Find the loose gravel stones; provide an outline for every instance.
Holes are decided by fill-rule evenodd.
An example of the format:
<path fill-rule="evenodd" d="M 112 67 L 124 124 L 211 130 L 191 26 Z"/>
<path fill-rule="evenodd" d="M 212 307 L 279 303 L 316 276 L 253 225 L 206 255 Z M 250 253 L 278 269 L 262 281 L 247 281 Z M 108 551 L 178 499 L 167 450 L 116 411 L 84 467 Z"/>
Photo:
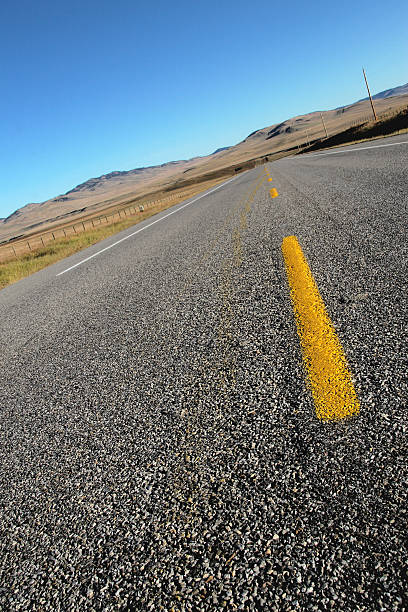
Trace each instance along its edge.
<path fill-rule="evenodd" d="M 280 195 L 271 202 L 265 185 L 253 194 L 261 173 L 257 168 L 144 233 L 56 280 L 51 268 L 1 293 L 2 375 L 0 609 L 15 611 L 216 610 L 342 610 L 347 611 L 406 610 L 406 409 L 407 385 L 406 306 L 401 298 L 407 284 L 401 258 L 406 256 L 407 196 L 403 161 L 392 151 L 382 154 L 382 169 L 369 157 L 280 160 L 270 168 Z M 362 407 L 358 418 L 336 423 L 319 422 L 307 389 L 280 248 L 282 237 L 297 234 L 350 361 Z M 381 171 L 399 190 L 397 199 L 384 189 L 376 198 Z"/>

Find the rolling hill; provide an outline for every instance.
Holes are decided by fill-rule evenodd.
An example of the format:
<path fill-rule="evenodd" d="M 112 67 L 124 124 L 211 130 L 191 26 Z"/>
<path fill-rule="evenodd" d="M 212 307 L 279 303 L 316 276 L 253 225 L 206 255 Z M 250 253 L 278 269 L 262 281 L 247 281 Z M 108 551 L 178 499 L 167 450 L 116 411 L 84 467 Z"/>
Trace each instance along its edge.
<path fill-rule="evenodd" d="M 370 107 L 366 100 L 361 100 L 353 104 L 324 112 L 318 111 L 288 119 L 286 121 L 256 130 L 236 145 L 218 149 L 212 154 L 185 160 L 173 161 L 156 166 L 137 168 L 126 171 L 117 171 L 87 180 L 65 193 L 41 203 L 30 203 L 18 209 L 7 218 L 0 220 L 0 243 L 21 235 L 28 235 L 45 225 L 55 224 L 64 220 L 77 218 L 86 211 L 99 211 L 133 198 L 165 193 L 175 187 L 202 181 L 204 177 L 214 176 L 218 173 L 226 173 L 229 169 L 232 174 L 240 163 L 266 155 L 271 156 L 325 136 L 321 117 L 321 113 L 329 135 L 337 133 L 364 119 L 370 115 Z M 375 97 L 377 110 L 379 114 L 408 105 L 408 84 L 378 93 Z"/>

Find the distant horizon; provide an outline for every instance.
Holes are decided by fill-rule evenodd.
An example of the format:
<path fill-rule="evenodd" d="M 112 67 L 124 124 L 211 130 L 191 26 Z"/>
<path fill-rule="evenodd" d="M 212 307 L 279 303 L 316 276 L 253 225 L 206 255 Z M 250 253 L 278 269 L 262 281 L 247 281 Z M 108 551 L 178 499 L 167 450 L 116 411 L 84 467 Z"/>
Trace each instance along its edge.
<path fill-rule="evenodd" d="M 44 200 L 33 202 L 35 201 L 28 202 L 18 207 L 5 217 L 0 217 L 0 221 L 7 219 L 19 210 L 27 206 L 35 204 L 39 205 L 47 201 L 60 196 L 66 195 L 73 190 L 91 180 L 96 179 L 116 173 L 127 173 L 136 170 L 141 170 L 150 168 L 161 167 L 174 162 L 190 161 L 191 160 L 210 156 L 218 152 L 232 147 L 246 139 L 250 135 L 269 126 L 263 126 L 250 132 L 242 140 L 230 145 L 219 147 L 210 153 L 199 155 L 194 155 L 193 157 L 176 159 L 171 159 L 165 162 L 150 165 L 138 166 L 123 170 L 117 169 L 87 178 L 73 186 L 67 190 L 44 199 Z M 334 110 L 351 106 L 359 102 L 370 99 L 366 97 L 347 104 L 338 106 L 331 109 L 323 109 L 301 113 L 287 118 L 281 122 L 270 124 L 270 126 L 278 124 L 299 116 Z M 378 95 L 391 90 L 406 86 L 408 83 L 405 83 L 387 88 L 372 95 L 373 99 Z M 391 97 L 398 97 L 398 93 L 397 96 L 388 96 Z"/>
<path fill-rule="evenodd" d="M 69 6 L 44 0 L 33 3 L 23 0 L 17 5 L 2 5 L 0 48 L 3 61 L 2 83 L 5 94 L 0 98 L 0 115 L 2 122 L 0 217 L 4 218 L 28 203 L 41 203 L 88 180 L 115 170 L 160 165 L 169 161 L 205 156 L 223 146 L 233 146 L 254 130 L 285 121 L 291 117 L 352 104 L 366 96 L 361 66 L 365 67 L 372 92 L 380 92 L 406 82 L 408 4 L 398 0 L 391 11 L 373 10 L 372 2 L 364 0 L 357 4 L 348 0 L 339 8 L 316 0 L 305 7 L 301 0 L 295 0 L 288 6 L 257 0 L 249 5 L 243 0 L 210 1 L 193 6 L 184 0 L 171 4 L 158 0 L 154 7 L 126 0 L 113 4 L 104 0 L 72 0 Z M 381 42 L 373 33 L 381 31 Z"/>

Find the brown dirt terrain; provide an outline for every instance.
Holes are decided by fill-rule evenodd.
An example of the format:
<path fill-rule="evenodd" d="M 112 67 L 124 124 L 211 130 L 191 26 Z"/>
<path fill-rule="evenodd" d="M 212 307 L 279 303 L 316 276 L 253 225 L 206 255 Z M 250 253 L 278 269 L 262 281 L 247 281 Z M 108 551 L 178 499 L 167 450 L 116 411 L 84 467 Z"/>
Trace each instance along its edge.
<path fill-rule="evenodd" d="M 14 239 L 30 237 L 54 229 L 66 227 L 82 220 L 131 203 L 148 202 L 166 199 L 196 185 L 228 177 L 257 163 L 266 155 L 271 159 L 294 152 L 299 148 L 325 137 L 320 111 L 292 118 L 280 123 L 257 130 L 236 145 L 207 156 L 172 162 L 159 166 L 112 173 L 91 179 L 64 194 L 39 204 L 28 204 L 0 222 L 0 244 Z M 364 100 L 354 104 L 321 113 L 330 137 L 369 119 L 371 109 L 368 101 Z M 379 115 L 408 106 L 408 95 L 401 95 L 376 101 L 376 108 Z"/>
<path fill-rule="evenodd" d="M 83 212 L 67 216 L 65 223 L 58 220 L 48 223 L 40 224 L 34 229 L 23 236 L 19 237 L 0 245 L 0 264 L 12 260 L 26 253 L 34 252 L 55 241 L 74 236 L 103 226 L 107 227 L 111 225 L 116 224 L 122 220 L 132 218 L 134 224 L 146 218 L 212 187 L 223 181 L 223 177 L 198 183 L 188 187 L 180 188 L 169 194 L 162 193 L 156 194 L 157 199 L 134 198 L 130 200 L 120 200 L 115 204 L 109 205 L 95 214 L 91 207 Z"/>
<path fill-rule="evenodd" d="M 388 136 L 394 134 L 403 133 L 408 130 L 408 108 L 405 108 L 400 111 L 395 113 L 390 116 L 381 118 L 377 121 L 372 120 L 350 128 L 333 136 L 323 140 L 315 142 L 314 144 L 302 151 L 303 152 L 329 148 L 346 144 Z"/>

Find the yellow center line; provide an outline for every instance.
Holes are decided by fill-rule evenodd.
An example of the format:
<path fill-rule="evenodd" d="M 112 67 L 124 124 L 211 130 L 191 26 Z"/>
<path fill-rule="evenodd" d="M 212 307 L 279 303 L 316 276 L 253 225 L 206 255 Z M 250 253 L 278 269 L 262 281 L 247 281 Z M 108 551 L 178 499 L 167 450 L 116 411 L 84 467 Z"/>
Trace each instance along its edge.
<path fill-rule="evenodd" d="M 270 191 L 270 196 L 273 198 L 277 197 L 279 195 L 277 190 L 276 188 L 272 188 Z"/>
<path fill-rule="evenodd" d="M 329 317 L 315 281 L 299 244 L 295 236 L 290 236 L 283 239 L 282 248 L 289 284 L 298 333 L 300 340 L 304 365 L 308 374 L 309 383 L 314 401 L 317 417 L 323 420 L 338 420 L 358 414 L 360 409 L 359 402 L 352 381 L 350 370 L 343 350 L 333 325 Z"/>
<path fill-rule="evenodd" d="M 272 182 L 273 179 L 272 178 L 268 178 L 268 182 Z"/>

